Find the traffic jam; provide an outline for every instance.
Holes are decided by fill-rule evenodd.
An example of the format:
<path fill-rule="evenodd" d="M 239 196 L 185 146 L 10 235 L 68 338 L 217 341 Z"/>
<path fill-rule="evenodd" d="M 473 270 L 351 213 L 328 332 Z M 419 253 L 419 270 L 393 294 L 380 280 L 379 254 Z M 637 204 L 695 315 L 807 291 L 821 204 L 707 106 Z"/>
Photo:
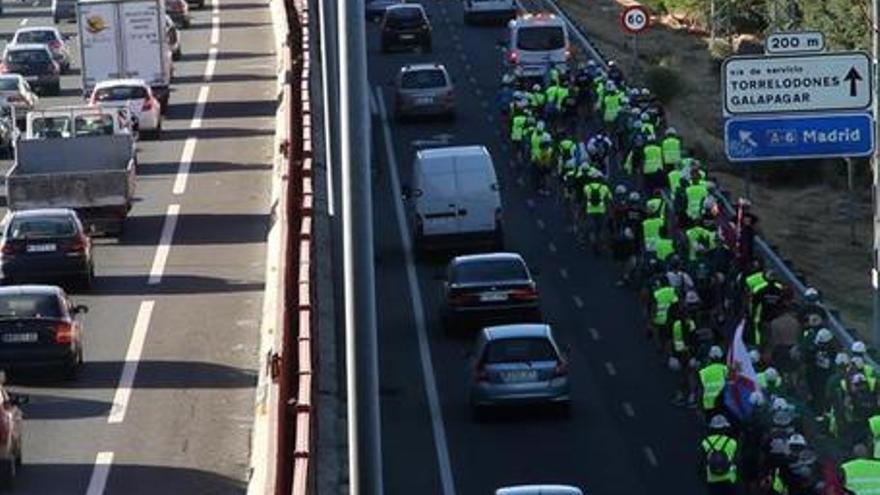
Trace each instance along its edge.
<path fill-rule="evenodd" d="M 92 290 L 97 261 L 92 247 L 95 237 L 120 237 L 136 196 L 139 139 L 161 140 L 164 117 L 170 104 L 174 62 L 183 55 L 179 30 L 191 26 L 190 5 L 184 0 L 53 0 L 50 16 L 55 25 L 19 27 L 5 45 L 0 64 L 0 149 L 13 163 L 6 173 L 6 213 L 0 226 L 0 364 L 2 383 L 20 376 L 64 382 L 76 380 L 84 361 L 85 323 L 83 318 L 90 308 L 76 302 L 76 296 Z M 22 461 L 23 416 L 19 406 L 28 402 L 28 395 L 12 394 L 0 386 L 0 488 L 10 489 Z M 63 106 L 46 105 L 40 98 L 60 96 L 66 90 L 81 91 L 83 103 Z M 79 88 L 63 88 L 61 75 L 73 73 L 76 59 L 81 80 Z M 61 34 L 60 24 L 76 23 L 76 35 Z M 193 7 L 204 8 L 205 0 L 196 0 Z"/>

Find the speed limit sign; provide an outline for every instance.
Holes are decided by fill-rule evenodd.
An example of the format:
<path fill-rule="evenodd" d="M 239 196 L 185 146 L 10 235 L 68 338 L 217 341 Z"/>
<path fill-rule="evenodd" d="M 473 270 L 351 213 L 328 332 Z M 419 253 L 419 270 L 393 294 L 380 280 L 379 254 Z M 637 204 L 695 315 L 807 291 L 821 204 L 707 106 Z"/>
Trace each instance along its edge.
<path fill-rule="evenodd" d="M 646 8 L 640 5 L 633 5 L 628 7 L 622 12 L 621 19 L 621 23 L 624 30 L 629 34 L 638 34 L 646 29 L 649 25 L 649 14 Z"/>

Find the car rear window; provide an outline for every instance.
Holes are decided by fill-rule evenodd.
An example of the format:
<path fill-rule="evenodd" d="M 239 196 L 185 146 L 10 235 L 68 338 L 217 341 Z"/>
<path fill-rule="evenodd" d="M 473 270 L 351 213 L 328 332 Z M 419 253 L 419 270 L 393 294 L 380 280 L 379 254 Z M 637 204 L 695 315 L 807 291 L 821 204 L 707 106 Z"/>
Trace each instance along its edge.
<path fill-rule="evenodd" d="M 547 339 L 543 338 L 512 338 L 508 339 L 493 340 L 489 343 L 485 352 L 484 362 L 488 364 L 499 363 L 546 361 L 553 361 L 557 359 L 556 353 L 553 347 Z"/>
<path fill-rule="evenodd" d="M 99 88 L 95 94 L 95 99 L 98 101 L 121 101 L 128 100 L 143 99 L 147 97 L 147 93 L 146 89 L 140 86 L 112 86 L 114 87 Z"/>
<path fill-rule="evenodd" d="M 409 71 L 404 73 L 401 79 L 401 87 L 404 89 L 415 89 L 443 87 L 447 85 L 446 74 L 441 70 L 435 68 L 430 70 L 425 70 Z"/>
<path fill-rule="evenodd" d="M 538 51 L 557 50 L 565 47 L 565 36 L 563 27 L 559 26 L 532 26 L 519 28 L 517 32 L 517 48 L 522 50 L 531 51 Z"/>
<path fill-rule="evenodd" d="M 53 31 L 45 30 L 47 31 L 28 31 L 19 33 L 16 39 L 16 43 L 38 43 L 45 44 L 57 39 Z"/>
<path fill-rule="evenodd" d="M 19 89 L 19 83 L 17 79 L 13 78 L 0 78 L 0 90 L 7 91 L 15 91 Z"/>
<path fill-rule="evenodd" d="M 421 9 L 417 8 L 398 8 L 396 9 L 391 9 L 386 11 L 386 23 L 390 26 L 398 26 L 402 27 L 407 26 L 414 26 L 422 24 L 424 17 Z"/>
<path fill-rule="evenodd" d="M 45 50 L 16 50 L 7 52 L 6 61 L 10 63 L 17 64 L 42 63 L 46 63 L 50 61 L 50 54 Z"/>
<path fill-rule="evenodd" d="M 63 316 L 62 308 L 59 302 L 58 297 L 53 294 L 10 294 L 6 295 L 0 295 L 0 318 L 39 317 L 57 318 Z"/>
<path fill-rule="evenodd" d="M 114 124 L 112 115 L 102 114 L 100 115 L 95 115 L 77 116 L 75 119 L 75 131 L 77 136 L 108 135 L 112 135 L 114 131 Z"/>
<path fill-rule="evenodd" d="M 71 236 L 76 233 L 76 226 L 71 218 L 65 217 L 48 217 L 41 217 L 14 218 L 11 223 L 7 232 L 10 238 L 14 240 Z"/>
<path fill-rule="evenodd" d="M 502 260 L 484 260 L 460 263 L 454 266 L 452 277 L 454 283 L 473 283 L 516 280 L 526 280 L 529 278 L 526 268 L 519 260 L 504 259 Z"/>

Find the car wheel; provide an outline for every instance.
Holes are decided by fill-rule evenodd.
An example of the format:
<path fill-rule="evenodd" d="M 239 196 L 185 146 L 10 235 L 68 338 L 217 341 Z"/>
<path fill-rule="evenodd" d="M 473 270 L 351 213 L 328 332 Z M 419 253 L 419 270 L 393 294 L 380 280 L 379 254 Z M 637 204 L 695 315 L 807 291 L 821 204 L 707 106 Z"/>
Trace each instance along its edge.
<path fill-rule="evenodd" d="M 175 61 L 179 61 L 182 57 L 182 50 L 178 49 L 179 50 L 175 50 L 172 54 L 172 60 Z"/>
<path fill-rule="evenodd" d="M 389 46 L 387 43 L 383 42 L 381 44 L 381 53 L 387 53 L 390 51 Z"/>
<path fill-rule="evenodd" d="M 15 456 L 3 461 L 0 467 L 0 486 L 6 489 L 11 490 L 14 485 L 14 480 L 17 469 L 17 462 Z"/>
<path fill-rule="evenodd" d="M 189 19 L 185 19 L 182 23 L 183 28 L 190 28 L 191 24 L 191 20 Z"/>
<path fill-rule="evenodd" d="M 431 53 L 432 51 L 432 44 L 429 42 L 422 45 L 422 51 L 425 53 Z"/>
<path fill-rule="evenodd" d="M 81 275 L 76 285 L 78 290 L 82 291 L 86 291 L 90 290 L 93 286 L 94 278 L 94 268 L 92 267 L 87 274 Z"/>
<path fill-rule="evenodd" d="M 53 22 L 54 24 L 58 24 L 60 21 L 58 17 L 53 17 Z M 1 14 L 3 12 L 1 11 L 0 11 Z"/>
<path fill-rule="evenodd" d="M 16 451 L 16 455 L 15 459 L 16 467 L 20 469 L 23 464 L 23 456 L 21 444 L 21 440 L 19 440 Z"/>
<path fill-rule="evenodd" d="M 61 91 L 60 81 L 50 86 L 49 93 L 52 96 L 59 96 Z"/>
<path fill-rule="evenodd" d="M 490 418 L 490 410 L 486 406 L 472 405 L 471 408 L 472 417 L 475 422 L 482 423 L 488 421 Z"/>
<path fill-rule="evenodd" d="M 570 402 L 566 401 L 558 404 L 556 406 L 557 413 L 559 417 L 563 419 L 567 419 L 571 417 L 572 409 Z"/>

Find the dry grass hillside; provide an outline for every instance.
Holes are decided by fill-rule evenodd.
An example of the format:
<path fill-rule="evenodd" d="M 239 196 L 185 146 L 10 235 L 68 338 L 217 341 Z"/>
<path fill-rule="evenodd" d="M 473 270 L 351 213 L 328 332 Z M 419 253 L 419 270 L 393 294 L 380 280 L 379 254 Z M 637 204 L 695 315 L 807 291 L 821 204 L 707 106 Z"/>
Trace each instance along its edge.
<path fill-rule="evenodd" d="M 842 163 L 836 171 L 832 166 L 801 162 L 802 174 L 817 180 L 798 181 L 809 185 L 789 185 L 769 187 L 759 181 L 752 181 L 750 195 L 761 222 L 765 237 L 793 262 L 841 313 L 846 323 L 868 338 L 871 307 L 870 293 L 871 209 L 867 165 L 861 163 L 853 196 L 848 193 Z M 737 176 L 739 171 L 725 161 L 723 151 L 719 66 L 709 55 L 707 37 L 687 31 L 673 19 L 655 19 L 652 28 L 638 37 L 639 73 L 633 56 L 630 37 L 623 34 L 618 19 L 624 3 L 613 0 L 557 0 L 558 4 L 584 27 L 591 39 L 606 56 L 614 59 L 631 74 L 644 73 L 644 68 L 658 63 L 679 73 L 681 91 L 666 107 L 670 121 L 683 136 L 686 144 L 707 160 L 723 187 L 738 196 L 744 196 L 744 181 Z M 850 242 L 849 211 L 853 211 L 855 220 L 855 244 Z M 849 209 L 851 196 L 855 198 L 853 210 Z"/>

